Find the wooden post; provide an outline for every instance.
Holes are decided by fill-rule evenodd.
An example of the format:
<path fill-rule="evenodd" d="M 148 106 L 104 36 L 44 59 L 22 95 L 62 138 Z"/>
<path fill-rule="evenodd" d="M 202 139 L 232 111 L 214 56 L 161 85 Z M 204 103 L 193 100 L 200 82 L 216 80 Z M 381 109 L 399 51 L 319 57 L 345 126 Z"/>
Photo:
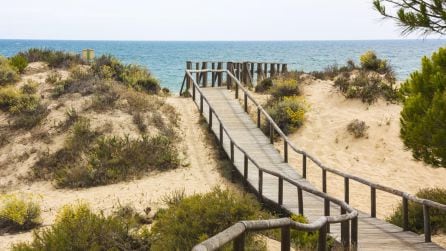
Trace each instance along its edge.
<path fill-rule="evenodd" d="M 344 191 L 345 193 L 344 196 L 345 194 L 344 198 L 345 196 L 345 201 L 348 205 L 349 201 L 349 178 L 344 178 Z"/>
<path fill-rule="evenodd" d="M 200 73 L 198 72 L 196 72 L 196 82 L 198 85 L 199 87 L 200 85 Z M 196 66 L 196 70 L 200 70 L 200 65 L 197 61 Z"/>
<path fill-rule="evenodd" d="M 247 186 L 248 182 L 248 157 L 245 153 L 244 156 L 244 181 L 245 187 Z"/>
<path fill-rule="evenodd" d="M 324 193 L 327 193 L 327 171 L 324 169 L 322 169 L 322 189 Z"/>
<path fill-rule="evenodd" d="M 257 127 L 260 128 L 261 126 L 261 112 L 260 108 L 257 108 Z"/>
<path fill-rule="evenodd" d="M 351 243 L 354 249 L 355 247 L 356 249 L 358 242 L 358 216 L 357 216 L 351 220 Z"/>
<path fill-rule="evenodd" d="M 233 246 L 233 250 L 236 251 L 244 251 L 245 247 L 245 233 L 242 233 L 241 235 L 234 239 Z"/>
<path fill-rule="evenodd" d="M 281 251 L 290 251 L 291 245 L 290 240 L 291 242 L 290 235 L 290 226 L 286 226 L 281 228 Z"/>
<path fill-rule="evenodd" d="M 212 62 L 211 66 L 212 70 L 211 74 L 212 78 L 211 84 L 213 88 L 215 86 L 216 78 L 216 73 L 214 72 L 215 68 L 215 62 Z"/>
<path fill-rule="evenodd" d="M 330 216 L 330 200 L 328 199 L 324 199 L 324 216 Z M 331 224 L 327 223 L 327 232 L 330 232 L 330 225 Z"/>
<path fill-rule="evenodd" d="M 200 114 L 203 114 L 203 99 L 204 99 L 202 94 L 201 96 L 200 94 Z"/>
<path fill-rule="evenodd" d="M 195 84 L 192 84 L 192 96 L 194 103 L 196 99 L 196 92 L 195 87 L 196 89 Z"/>
<path fill-rule="evenodd" d="M 268 65 L 266 62 L 264 65 L 264 78 L 268 78 Z"/>
<path fill-rule="evenodd" d="M 235 99 L 238 99 L 239 95 L 239 87 L 237 83 L 235 85 Z"/>
<path fill-rule="evenodd" d="M 281 64 L 278 63 L 277 66 L 277 70 L 276 68 L 277 74 L 277 75 L 281 75 L 281 66 L 280 68 Z"/>
<path fill-rule="evenodd" d="M 243 83 L 245 86 L 249 85 L 249 75 L 248 64 L 247 62 L 243 62 L 242 67 L 242 77 Z"/>
<path fill-rule="evenodd" d="M 186 92 L 188 92 L 190 88 L 191 82 L 190 78 L 187 75 L 186 80 Z M 192 68 L 192 63 L 191 61 L 187 61 L 186 64 L 186 68 L 187 70 L 191 70 Z"/>
<path fill-rule="evenodd" d="M 298 211 L 300 215 L 303 215 L 304 214 L 303 199 L 303 193 L 301 188 L 299 187 L 297 188 L 298 196 Z"/>
<path fill-rule="evenodd" d="M 213 115 L 213 111 L 210 105 L 209 107 L 209 129 L 212 130 L 212 120 L 213 116 L 211 115 Z"/>
<path fill-rule="evenodd" d="M 278 188 L 278 202 L 279 206 L 282 206 L 283 202 L 283 178 L 281 177 L 279 177 Z"/>
<path fill-rule="evenodd" d="M 229 90 L 232 85 L 232 79 L 229 74 L 227 74 L 226 85 L 227 83 L 227 87 Z M 232 62 L 227 62 L 227 68 L 228 72 L 232 73 L 233 75 L 233 66 Z"/>
<path fill-rule="evenodd" d="M 403 213 L 402 211 L 403 219 L 403 230 L 405 231 L 409 231 L 409 227 L 408 212 L 408 199 L 404 197 L 403 198 L 403 204 L 402 202 L 403 208 L 402 206 Z"/>
<path fill-rule="evenodd" d="M 270 138 L 270 143 L 273 144 L 274 142 L 274 128 L 273 123 L 269 122 L 270 128 L 270 136 L 269 134 Z"/>
<path fill-rule="evenodd" d="M 220 141 L 220 146 L 223 147 L 223 126 L 221 122 L 220 123 L 219 127 Z"/>
<path fill-rule="evenodd" d="M 262 66 L 262 63 L 257 63 L 257 83 L 260 83 L 264 78 L 264 74 Z"/>
<path fill-rule="evenodd" d="M 288 143 L 285 139 L 284 141 L 284 162 L 287 163 L 288 163 Z"/>
<path fill-rule="evenodd" d="M 247 112 L 248 112 L 248 101 L 247 94 L 245 91 L 244 96 L 244 111 Z"/>
<path fill-rule="evenodd" d="M 255 64 L 253 63 L 249 63 L 250 69 L 250 75 L 251 79 L 250 77 L 251 84 L 253 84 L 254 78 L 255 68 Z"/>
<path fill-rule="evenodd" d="M 274 63 L 273 62 L 270 66 L 270 70 L 271 68 L 270 73 L 271 78 L 273 78 L 276 74 L 276 67 Z"/>
<path fill-rule="evenodd" d="M 231 168 L 231 182 L 235 182 L 235 175 L 236 169 L 234 163 L 235 163 L 234 148 L 234 143 L 231 139 L 230 144 L 230 152 Z"/>
<path fill-rule="evenodd" d="M 202 83 L 203 87 L 207 87 L 208 81 L 208 77 L 207 79 L 208 73 L 207 71 L 206 72 L 202 72 L 202 81 L 203 81 Z M 208 70 L 207 69 L 207 62 L 203 62 L 202 65 L 202 70 Z"/>
<path fill-rule="evenodd" d="M 307 176 L 307 158 L 306 154 L 303 154 L 303 168 L 302 175 L 305 180 Z"/>
<path fill-rule="evenodd" d="M 217 80 L 217 85 L 220 87 L 222 84 L 223 72 L 219 72 L 217 75 L 218 79 L 217 77 L 218 82 Z M 218 62 L 217 67 L 217 69 L 221 71 L 222 69 L 223 71 L 223 64 L 222 62 Z"/>
<path fill-rule="evenodd" d="M 350 240 L 350 225 L 349 221 L 345 221 L 341 222 L 341 243 L 344 248 L 349 246 Z M 341 214 L 345 214 L 346 213 L 345 209 L 341 208 Z"/>
<path fill-rule="evenodd" d="M 371 216 L 372 218 L 376 218 L 376 188 L 372 187 L 371 188 Z"/>
<path fill-rule="evenodd" d="M 241 63 L 237 63 L 237 70 L 238 80 L 241 81 L 242 79 L 242 65 Z"/>
<path fill-rule="evenodd" d="M 319 234 L 317 248 L 318 251 L 326 251 L 327 249 L 327 228 L 328 222 L 327 224 L 321 227 L 318 232 Z"/>
<path fill-rule="evenodd" d="M 423 212 L 424 224 L 424 228 L 425 242 L 431 242 L 431 228 L 430 221 L 429 208 L 427 205 L 423 204 Z"/>
<path fill-rule="evenodd" d="M 282 67 L 282 73 L 285 74 L 288 72 L 287 64 L 283 64 Z"/>
<path fill-rule="evenodd" d="M 259 176 L 258 182 L 258 186 L 259 200 L 262 201 L 263 201 L 263 171 L 261 169 L 257 169 L 259 170 L 258 176 Z"/>

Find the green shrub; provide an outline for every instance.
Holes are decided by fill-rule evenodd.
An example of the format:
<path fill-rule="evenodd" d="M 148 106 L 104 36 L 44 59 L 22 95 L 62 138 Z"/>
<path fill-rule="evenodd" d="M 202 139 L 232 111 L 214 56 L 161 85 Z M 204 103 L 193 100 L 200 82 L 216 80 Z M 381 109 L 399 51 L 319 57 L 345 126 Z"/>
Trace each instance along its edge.
<path fill-rule="evenodd" d="M 28 62 L 27 58 L 22 55 L 16 55 L 10 58 L 9 57 L 10 64 L 16 68 L 19 72 L 19 73 L 23 73 L 28 64 Z"/>
<path fill-rule="evenodd" d="M 20 52 L 17 56 L 23 57 L 29 62 L 36 62 L 40 61 L 47 62 L 50 67 L 55 68 L 68 68 L 77 65 L 82 64 L 83 62 L 79 55 L 65 52 L 48 49 L 32 48 L 24 52 Z"/>
<path fill-rule="evenodd" d="M 401 113 L 401 136 L 406 146 L 411 149 L 414 157 L 432 165 L 446 167 L 446 112 L 446 73 L 446 48 L 440 48 L 438 52 L 434 53 L 431 58 L 424 57 L 422 61 L 422 69 L 411 74 L 410 78 L 401 86 L 401 94 L 405 97 L 403 109 Z"/>
<path fill-rule="evenodd" d="M 37 91 L 38 83 L 30 80 L 20 88 L 21 92 L 25 94 L 35 94 Z"/>
<path fill-rule="evenodd" d="M 18 69 L 11 65 L 7 59 L 1 56 L 0 57 L 0 86 L 14 83 L 18 81 L 19 79 Z"/>
<path fill-rule="evenodd" d="M 418 233 L 422 233 L 424 229 L 423 206 L 417 203 L 409 201 L 408 207 L 409 219 L 409 228 L 410 230 Z M 434 208 L 430 208 L 429 212 L 431 224 L 431 228 L 433 233 L 446 233 L 446 212 Z M 427 188 L 419 190 L 415 195 L 420 198 L 427 199 L 443 204 L 446 204 L 446 189 L 440 188 Z M 396 208 L 394 212 L 387 220 L 391 223 L 403 227 L 402 203 Z"/>
<path fill-rule="evenodd" d="M 51 84 L 55 84 L 61 81 L 62 80 L 62 76 L 58 71 L 54 71 L 54 70 L 50 72 L 47 77 L 45 81 L 46 83 Z"/>
<path fill-rule="evenodd" d="M 296 96 L 300 94 L 300 89 L 296 79 L 282 79 L 281 80 L 277 80 L 277 82 L 270 90 L 271 95 L 273 99 L 277 100 L 288 96 Z"/>
<path fill-rule="evenodd" d="M 150 250 L 150 238 L 148 230 L 145 227 L 122 215 L 117 215 L 105 216 L 102 214 L 95 214 L 86 204 L 81 204 L 74 206 L 66 206 L 58 213 L 55 224 L 48 228 L 33 232 L 33 240 L 29 243 L 20 243 L 13 246 L 12 250 L 17 251 L 46 250 L 123 250 Z"/>
<path fill-rule="evenodd" d="M 36 201 L 32 196 L 20 195 L 22 196 L 10 194 L 0 196 L 0 233 L 9 232 L 13 232 L 27 230 L 31 229 L 41 224 L 41 221 L 40 217 L 41 211 L 40 207 Z"/>
<path fill-rule="evenodd" d="M 306 105 L 302 100 L 296 97 L 285 97 L 283 99 L 269 103 L 266 109 L 268 113 L 275 122 L 279 127 L 285 134 L 289 134 L 293 132 L 298 129 L 302 125 L 305 118 Z M 266 128 L 269 129 L 268 125 Z"/>
<path fill-rule="evenodd" d="M 255 92 L 261 93 L 271 90 L 269 89 L 273 86 L 273 82 L 271 78 L 265 78 L 267 79 L 263 79 L 255 88 Z"/>
<path fill-rule="evenodd" d="M 367 52 L 360 56 L 360 60 L 361 66 L 363 70 L 376 71 L 376 72 L 384 74 L 392 71 L 391 67 L 390 66 L 387 61 L 388 60 L 379 59 L 374 51 L 367 51 Z"/>
<path fill-rule="evenodd" d="M 261 205 L 253 196 L 246 194 L 241 194 L 215 188 L 212 192 L 202 195 L 195 195 L 188 197 L 184 197 L 174 194 L 175 198 L 166 200 L 170 201 L 168 209 L 163 209 L 159 211 L 152 229 L 153 240 L 152 245 L 152 250 L 190 250 L 195 245 L 220 232 L 241 220 L 247 220 L 270 219 L 271 215 L 261 210 Z M 252 234 L 248 234 L 246 241 L 246 246 L 247 250 L 265 250 L 265 244 L 255 239 Z"/>
<path fill-rule="evenodd" d="M 103 79 L 113 79 L 118 81 L 122 81 L 121 77 L 124 71 L 125 66 L 116 58 L 110 55 L 102 55 L 94 60 L 94 61 L 91 68 L 95 75 L 96 75 Z"/>
<path fill-rule="evenodd" d="M 368 127 L 364 121 L 361 121 L 357 119 L 355 119 L 349 123 L 347 127 L 347 131 L 352 134 L 355 138 L 360 138 L 366 136 L 366 132 L 368 128 Z"/>

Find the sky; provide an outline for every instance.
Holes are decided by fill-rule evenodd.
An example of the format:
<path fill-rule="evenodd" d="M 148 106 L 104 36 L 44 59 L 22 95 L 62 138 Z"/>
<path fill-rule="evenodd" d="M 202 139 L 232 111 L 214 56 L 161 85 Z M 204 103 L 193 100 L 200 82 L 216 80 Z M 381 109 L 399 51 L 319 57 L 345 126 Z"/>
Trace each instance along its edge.
<path fill-rule="evenodd" d="M 210 41 L 219 40 L 343 40 L 396 39 L 402 38 L 399 28 L 390 20 L 383 20 L 372 7 L 372 0 L 221 0 L 217 1 L 209 0 L 54 0 L 22 0 L 2 1 L 0 11 L 0 39 L 52 39 L 85 40 L 191 40 Z M 414 34 L 405 38 L 418 38 Z"/>

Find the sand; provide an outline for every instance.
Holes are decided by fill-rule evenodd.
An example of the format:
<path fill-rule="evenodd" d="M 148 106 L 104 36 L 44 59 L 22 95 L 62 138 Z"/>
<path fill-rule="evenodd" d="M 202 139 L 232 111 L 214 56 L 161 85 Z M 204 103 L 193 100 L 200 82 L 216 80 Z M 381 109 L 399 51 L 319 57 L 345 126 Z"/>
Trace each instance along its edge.
<path fill-rule="evenodd" d="M 65 109 L 53 109 L 41 128 L 25 132 L 21 131 L 14 135 L 14 140 L 0 149 L 0 183 L 8 193 L 31 193 L 40 197 L 39 202 L 42 208 L 42 214 L 43 228 L 53 224 L 57 211 L 64 205 L 81 202 L 89 203 L 94 210 L 108 212 L 112 211 L 118 205 L 125 205 L 130 204 L 141 211 L 147 207 L 151 207 L 153 212 L 164 205 L 162 198 L 166 195 L 179 190 L 184 190 L 186 195 L 209 192 L 215 185 L 231 189 L 235 187 L 222 176 L 218 159 L 218 151 L 209 144 L 208 131 L 199 125 L 200 117 L 195 105 L 188 99 L 177 97 L 169 97 L 165 101 L 175 107 L 180 116 L 179 123 L 180 141 L 178 146 L 181 152 L 183 165 L 179 169 L 157 173 L 150 173 L 141 179 L 109 185 L 84 189 L 71 190 L 67 189 L 57 189 L 49 182 L 38 182 L 28 183 L 19 177 L 25 175 L 38 158 L 37 152 L 45 150 L 52 152 L 62 148 L 66 133 L 58 134 L 54 130 L 54 126 L 65 118 Z M 92 128 L 100 127 L 107 123 L 114 124 L 111 133 L 128 135 L 137 134 L 137 129 L 133 124 L 131 116 L 118 110 L 114 110 L 92 118 Z M 0 236 L 0 250 L 7 250 L 13 243 L 32 240 L 32 231 L 27 232 Z M 44 81 L 48 72 L 46 68 L 33 65 L 33 69 L 22 79 L 32 79 L 40 83 L 39 89 L 44 93 L 45 85 Z M 87 100 L 77 97 L 66 97 L 61 101 L 64 107 L 74 106 L 80 109 Z M 50 132 L 51 142 L 46 142 L 32 137 L 37 131 Z M 7 124 L 7 115 L 0 112 L 0 123 Z M 20 159 L 20 157 L 26 153 L 26 158 Z M 7 162 L 13 159 L 13 163 Z"/>

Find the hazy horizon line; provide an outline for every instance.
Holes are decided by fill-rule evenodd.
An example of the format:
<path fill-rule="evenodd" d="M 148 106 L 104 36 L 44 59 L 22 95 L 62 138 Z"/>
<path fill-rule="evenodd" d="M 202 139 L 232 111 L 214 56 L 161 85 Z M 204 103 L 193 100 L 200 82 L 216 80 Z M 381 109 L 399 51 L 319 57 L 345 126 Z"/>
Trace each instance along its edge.
<path fill-rule="evenodd" d="M 414 41 L 421 40 L 446 40 L 446 38 L 393 38 L 361 39 L 316 39 L 286 40 L 140 40 L 134 39 L 136 40 L 114 39 L 56 39 L 52 38 L 48 39 L 38 38 L 0 38 L 0 40 L 11 40 L 34 41 L 68 41 L 91 42 L 308 42 L 343 41 L 393 41 L 410 40 Z"/>

